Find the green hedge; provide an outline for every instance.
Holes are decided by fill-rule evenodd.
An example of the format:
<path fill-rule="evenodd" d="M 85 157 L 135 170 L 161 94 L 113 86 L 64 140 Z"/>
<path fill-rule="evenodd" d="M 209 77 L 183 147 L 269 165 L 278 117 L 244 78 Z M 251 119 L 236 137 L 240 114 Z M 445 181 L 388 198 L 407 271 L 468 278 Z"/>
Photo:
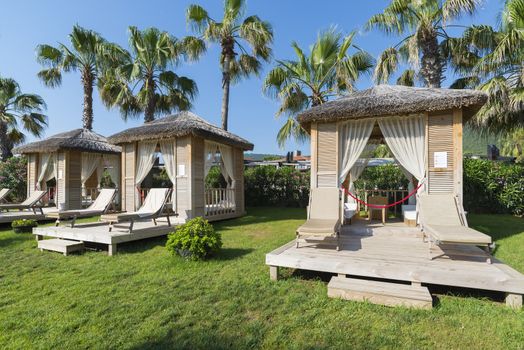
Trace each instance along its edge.
<path fill-rule="evenodd" d="M 373 189 L 388 190 L 407 189 L 408 185 L 408 181 L 398 166 L 394 164 L 386 164 L 384 165 L 365 168 L 360 177 L 355 183 L 355 187 L 359 189 Z"/>
<path fill-rule="evenodd" d="M 9 201 L 20 202 L 26 198 L 27 190 L 27 159 L 24 157 L 11 157 L 4 162 L 0 162 L 0 188 L 8 188 L 12 190 L 9 196 Z"/>
<path fill-rule="evenodd" d="M 272 206 L 295 207 L 307 207 L 309 198 L 310 177 L 309 172 L 303 172 L 287 167 L 277 169 L 272 166 L 260 166 L 246 169 L 245 174 L 245 198 L 247 206 Z"/>
<path fill-rule="evenodd" d="M 516 215 L 524 215 L 524 166 L 521 164 L 510 164 L 477 159 L 464 159 L 464 206 L 467 211 L 481 213 L 510 213 Z"/>

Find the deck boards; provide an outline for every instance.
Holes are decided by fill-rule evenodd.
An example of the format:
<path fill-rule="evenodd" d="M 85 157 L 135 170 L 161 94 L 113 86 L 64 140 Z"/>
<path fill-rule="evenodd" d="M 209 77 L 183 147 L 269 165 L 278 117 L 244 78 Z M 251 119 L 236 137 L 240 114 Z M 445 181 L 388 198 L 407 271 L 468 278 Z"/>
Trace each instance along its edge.
<path fill-rule="evenodd" d="M 10 223 L 15 220 L 22 219 L 31 219 L 39 221 L 42 220 L 46 220 L 45 214 L 52 212 L 57 210 L 56 207 L 45 208 L 43 208 L 44 214 L 43 216 L 38 209 L 36 215 L 32 210 L 14 211 L 16 210 L 5 212 L 0 213 L 0 223 Z"/>
<path fill-rule="evenodd" d="M 341 235 L 341 250 L 337 251 L 328 245 L 301 245 L 297 250 L 294 240 L 266 255 L 266 265 L 365 277 L 479 289 L 498 291 L 509 293 L 524 294 L 524 275 L 494 258 L 492 264 L 487 264 L 480 248 L 469 246 L 448 246 L 443 249 L 446 255 L 429 261 L 428 245 L 423 242 L 420 230 L 397 223 L 382 225 L 369 223 L 363 220 L 356 220 L 353 225 L 344 226 Z M 432 256 L 441 252 L 440 248 L 435 247 Z"/>

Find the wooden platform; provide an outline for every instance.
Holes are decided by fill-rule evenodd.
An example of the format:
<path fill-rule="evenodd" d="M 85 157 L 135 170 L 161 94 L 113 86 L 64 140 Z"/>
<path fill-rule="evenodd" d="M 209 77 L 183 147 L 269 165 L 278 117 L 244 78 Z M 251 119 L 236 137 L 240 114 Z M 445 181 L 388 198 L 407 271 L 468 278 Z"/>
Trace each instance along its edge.
<path fill-rule="evenodd" d="M 31 219 L 39 221 L 40 220 L 46 220 L 45 214 L 57 210 L 55 206 L 50 208 L 43 208 L 44 214 L 43 216 L 38 210 L 36 215 L 33 211 L 26 210 L 22 211 L 18 211 L 0 212 L 0 223 L 10 223 L 16 220 L 23 219 Z"/>
<path fill-rule="evenodd" d="M 62 226 L 38 227 L 33 229 L 33 233 L 38 241 L 46 237 L 51 237 L 78 241 L 104 244 L 108 245 L 108 255 L 112 255 L 116 253 L 118 244 L 138 240 L 166 235 L 174 230 L 174 228 L 181 220 L 171 216 L 172 227 L 168 226 L 165 218 L 157 219 L 158 225 L 154 225 L 151 220 L 135 222 L 133 232 L 129 233 L 126 229 L 115 226 L 112 232 L 109 232 L 109 225 L 105 223 L 99 223 L 78 224 L 72 228 L 68 226 Z"/>
<path fill-rule="evenodd" d="M 57 239 L 46 239 L 38 241 L 38 247 L 41 251 L 46 250 L 50 251 L 59 252 L 66 256 L 73 252 L 79 251 L 83 251 L 84 247 L 84 243 L 82 242 L 69 240 Z"/>
<path fill-rule="evenodd" d="M 401 306 L 424 309 L 432 309 L 432 297 L 427 288 L 419 285 L 411 285 L 387 282 L 341 277 L 332 277 L 328 285 L 328 296 L 334 298 L 341 298 L 346 300 L 361 301 L 366 301 L 371 303 L 389 306 Z"/>
<path fill-rule="evenodd" d="M 408 227 L 402 223 L 388 223 L 384 226 L 376 221 L 371 224 L 365 220 L 354 220 L 354 224 L 344 226 L 341 235 L 341 250 L 337 251 L 331 247 L 316 244 L 296 246 L 294 240 L 266 255 L 266 264 L 270 266 L 270 277 L 275 280 L 278 276 L 278 267 L 283 267 L 379 279 L 393 280 L 430 285 L 440 285 L 502 292 L 506 293 L 508 305 L 522 305 L 522 294 L 524 294 L 524 275 L 494 258 L 492 264 L 486 263 L 484 254 L 480 248 L 467 246 L 446 246 L 442 252 L 446 255 L 430 260 L 428 256 L 428 244 L 424 243 L 419 228 Z M 432 253 L 438 253 L 441 248 L 434 248 Z"/>

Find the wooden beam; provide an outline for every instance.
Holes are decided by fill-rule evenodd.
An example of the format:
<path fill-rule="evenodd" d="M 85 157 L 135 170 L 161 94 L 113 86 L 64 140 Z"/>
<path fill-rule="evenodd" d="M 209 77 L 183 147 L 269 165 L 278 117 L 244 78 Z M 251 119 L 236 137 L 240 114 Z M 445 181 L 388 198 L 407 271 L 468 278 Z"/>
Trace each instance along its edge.
<path fill-rule="evenodd" d="M 505 301 L 507 306 L 513 309 L 518 309 L 522 308 L 523 304 L 523 296 L 519 294 L 507 293 L 506 294 Z"/>
<path fill-rule="evenodd" d="M 275 281 L 279 280 L 278 279 L 278 270 L 279 270 L 278 266 L 269 266 L 270 276 L 270 280 Z"/>

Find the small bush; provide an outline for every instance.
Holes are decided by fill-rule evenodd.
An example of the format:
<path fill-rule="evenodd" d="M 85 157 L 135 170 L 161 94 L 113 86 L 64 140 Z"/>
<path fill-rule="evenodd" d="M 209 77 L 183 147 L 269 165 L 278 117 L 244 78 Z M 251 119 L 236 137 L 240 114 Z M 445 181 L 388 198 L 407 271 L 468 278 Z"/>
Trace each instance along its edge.
<path fill-rule="evenodd" d="M 30 219 L 21 219 L 17 220 L 14 220 L 11 224 L 11 226 L 16 233 L 27 232 L 31 232 L 33 227 L 37 227 L 38 223 L 34 220 Z"/>
<path fill-rule="evenodd" d="M 206 220 L 201 217 L 197 217 L 178 227 L 175 232 L 169 234 L 166 247 L 171 253 L 180 255 L 191 260 L 202 260 L 218 252 L 222 246 L 222 242 L 220 233 L 216 232 L 211 224 Z"/>
<path fill-rule="evenodd" d="M 361 189 L 397 190 L 400 188 L 407 189 L 408 185 L 408 180 L 398 166 L 394 164 L 386 164 L 384 165 L 365 168 L 362 174 L 355 184 L 356 188 Z"/>

